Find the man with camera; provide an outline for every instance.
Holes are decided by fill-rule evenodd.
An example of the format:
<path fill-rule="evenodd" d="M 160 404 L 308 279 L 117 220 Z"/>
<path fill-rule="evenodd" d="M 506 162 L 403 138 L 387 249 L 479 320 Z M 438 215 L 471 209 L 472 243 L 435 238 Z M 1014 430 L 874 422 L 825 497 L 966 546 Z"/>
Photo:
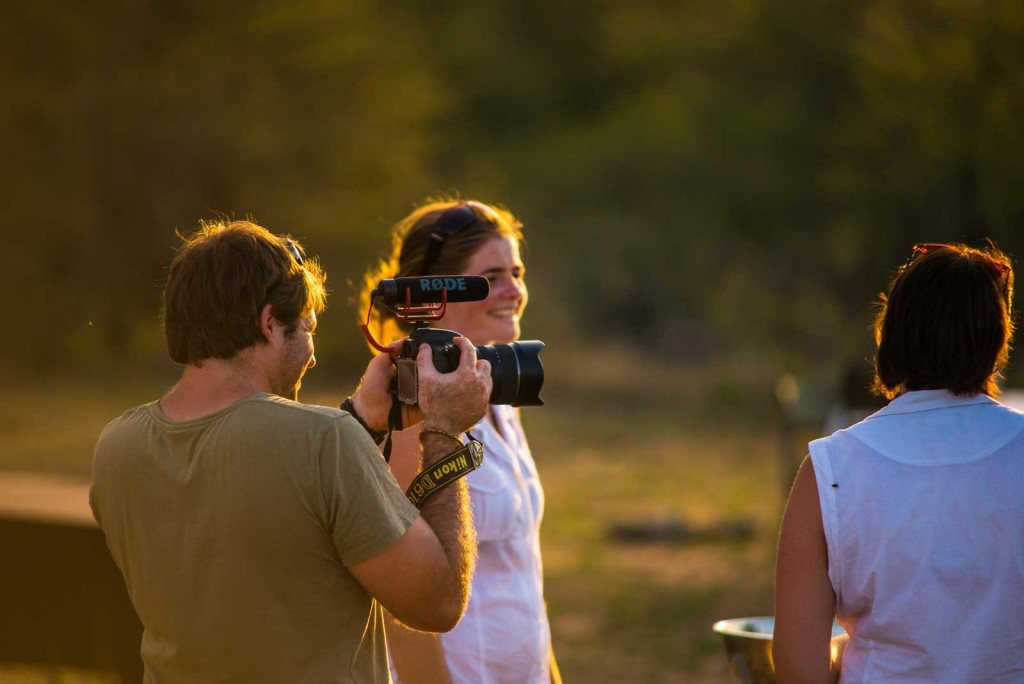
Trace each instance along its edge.
<path fill-rule="evenodd" d="M 90 503 L 144 627 L 141 651 L 148 682 L 388 682 L 382 607 L 413 628 L 429 631 L 451 630 L 465 609 L 476 546 L 463 479 L 433 493 L 418 511 L 398 487 L 369 434 L 386 428 L 391 401 L 388 388 L 395 371 L 386 353 L 374 358 L 345 411 L 297 403 L 302 375 L 315 364 L 312 336 L 325 301 L 324 274 L 294 242 L 243 221 L 207 224 L 187 239 L 171 265 L 164 293 L 164 324 L 171 358 L 184 367 L 180 382 L 160 399 L 127 412 L 105 428 L 96 447 Z M 427 344 L 417 354 L 418 407 L 403 407 L 405 426 L 423 421 L 422 458 L 426 469 L 462 446 L 457 436 L 484 416 L 492 388 L 489 365 L 466 339 L 459 339 L 460 361 L 454 372 L 441 374 L 433 366 Z"/>

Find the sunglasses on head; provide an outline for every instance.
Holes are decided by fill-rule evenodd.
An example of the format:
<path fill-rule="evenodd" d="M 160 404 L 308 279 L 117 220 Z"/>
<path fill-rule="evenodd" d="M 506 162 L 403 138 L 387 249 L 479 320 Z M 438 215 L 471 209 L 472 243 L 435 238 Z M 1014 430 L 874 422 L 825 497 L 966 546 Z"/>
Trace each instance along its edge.
<path fill-rule="evenodd" d="M 461 233 L 471 226 L 481 220 L 497 221 L 493 210 L 486 206 L 477 202 L 468 201 L 460 203 L 445 210 L 436 221 L 431 232 L 431 239 L 422 263 L 420 271 L 421 276 L 428 274 L 430 269 L 436 262 L 440 255 L 443 244 L 448 239 Z M 479 213 L 483 213 L 486 219 L 482 219 Z"/>
<path fill-rule="evenodd" d="M 948 249 L 955 250 L 956 248 L 950 245 L 942 243 L 919 243 L 913 245 L 911 253 L 901 269 L 904 270 L 920 256 L 926 254 L 934 252 L 941 249 Z M 1008 266 L 1000 262 L 990 258 L 986 258 L 987 263 L 1002 275 L 1006 275 L 1009 270 Z"/>
<path fill-rule="evenodd" d="M 288 239 L 286 242 L 286 247 L 294 259 L 300 266 L 304 265 L 304 257 L 299 248 L 292 240 Z"/>
<path fill-rule="evenodd" d="M 912 246 L 911 253 L 903 264 L 900 269 L 900 273 L 904 272 L 919 256 L 941 249 L 950 247 L 942 243 L 917 243 Z"/>
<path fill-rule="evenodd" d="M 942 243 L 919 243 L 913 245 L 911 253 L 900 270 L 900 275 L 920 256 L 943 249 L 957 250 L 957 247 Z M 1009 276 L 1010 268 L 1005 264 L 996 260 L 985 256 L 985 262 L 998 273 L 999 277 L 1003 279 L 1003 288 L 1002 292 L 1004 300 L 1009 301 Z"/>

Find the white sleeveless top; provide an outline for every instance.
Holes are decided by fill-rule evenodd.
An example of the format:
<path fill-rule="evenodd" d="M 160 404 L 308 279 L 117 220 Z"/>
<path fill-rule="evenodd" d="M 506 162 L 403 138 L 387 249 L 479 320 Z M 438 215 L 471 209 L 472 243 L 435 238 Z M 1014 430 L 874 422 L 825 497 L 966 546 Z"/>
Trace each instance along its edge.
<path fill-rule="evenodd" d="M 844 656 L 841 682 L 999 683 L 1024 682 L 1024 415 L 984 395 L 957 397 L 944 390 L 909 391 L 860 423 L 810 444 L 829 556 L 829 576 L 837 598 L 836 620 L 852 635 Z"/>

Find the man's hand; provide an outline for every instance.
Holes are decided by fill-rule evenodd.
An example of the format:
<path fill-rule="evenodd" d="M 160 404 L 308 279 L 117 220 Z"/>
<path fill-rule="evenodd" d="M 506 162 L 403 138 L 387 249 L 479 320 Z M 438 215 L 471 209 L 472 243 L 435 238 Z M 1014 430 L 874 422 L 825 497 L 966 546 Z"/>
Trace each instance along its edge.
<path fill-rule="evenodd" d="M 485 415 L 492 386 L 489 362 L 476 359 L 476 349 L 468 339 L 459 337 L 453 341 L 460 347 L 460 364 L 455 371 L 445 374 L 439 373 L 434 367 L 429 346 L 422 344 L 417 354 L 418 402 L 416 406 L 402 405 L 404 430 L 430 417 L 429 426 L 446 432 L 461 433 L 475 425 Z M 396 373 L 392 356 L 398 353 L 402 341 L 390 345 L 391 354 L 381 353 L 371 360 L 352 400 L 359 416 L 374 430 L 386 430 L 392 402 L 390 387 Z"/>
<path fill-rule="evenodd" d="M 418 389 L 418 405 L 423 417 L 424 426 L 452 433 L 462 433 L 476 425 L 486 413 L 493 384 L 489 361 L 477 359 L 476 349 L 468 338 L 458 337 L 453 340 L 460 350 L 459 366 L 452 373 L 439 373 L 434 366 L 429 346 L 425 344 L 419 349 L 417 357 Z"/>

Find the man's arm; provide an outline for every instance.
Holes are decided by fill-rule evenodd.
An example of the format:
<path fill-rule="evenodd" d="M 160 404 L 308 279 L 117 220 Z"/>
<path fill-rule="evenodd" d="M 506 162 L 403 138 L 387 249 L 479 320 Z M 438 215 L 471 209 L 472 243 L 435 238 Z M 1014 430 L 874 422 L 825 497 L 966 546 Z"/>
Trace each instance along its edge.
<path fill-rule="evenodd" d="M 776 571 L 775 622 L 773 641 L 773 656 L 778 682 L 802 684 L 834 683 L 840 671 L 834 665 L 830 652 L 831 630 L 835 612 L 836 599 L 828 574 L 828 555 L 813 465 L 808 457 L 800 467 L 787 504 L 781 528 Z"/>
<path fill-rule="evenodd" d="M 394 670 L 403 684 L 447 684 L 451 681 L 440 636 L 436 634 L 413 630 L 389 615 L 385 624 L 388 652 Z"/>
<path fill-rule="evenodd" d="M 401 538 L 385 550 L 366 560 L 348 567 L 350 571 L 369 594 L 401 622 L 415 629 L 432 632 L 446 632 L 455 627 L 465 608 L 476 549 L 476 540 L 468 510 L 468 499 L 464 482 L 460 480 L 428 499 L 420 516 Z"/>
<path fill-rule="evenodd" d="M 476 550 L 476 543 L 465 480 L 460 479 L 427 498 L 421 510 L 421 515 L 400 539 L 380 553 L 348 568 L 364 588 L 401 622 L 416 629 L 435 632 L 449 631 L 457 624 L 466 606 Z M 453 434 L 461 433 L 475 425 L 484 415 L 492 387 L 489 363 L 476 359 L 476 350 L 466 338 L 456 338 L 460 353 L 460 365 L 453 373 L 439 374 L 433 366 L 429 349 L 425 344 L 419 351 L 417 359 L 419 383 L 418 404 L 425 426 Z M 425 433 L 421 440 L 424 468 L 428 468 L 456 449 L 454 440 L 436 433 Z M 379 407 L 363 418 L 375 428 L 381 419 Z M 359 411 L 360 404 L 354 395 L 353 401 Z"/>
<path fill-rule="evenodd" d="M 437 634 L 414 630 L 389 615 L 385 624 L 389 655 L 394 669 L 403 684 L 448 684 L 450 679 L 440 638 Z M 422 470 L 422 453 L 419 441 L 421 427 L 417 425 L 393 434 L 390 468 L 400 487 L 405 490 Z"/>

